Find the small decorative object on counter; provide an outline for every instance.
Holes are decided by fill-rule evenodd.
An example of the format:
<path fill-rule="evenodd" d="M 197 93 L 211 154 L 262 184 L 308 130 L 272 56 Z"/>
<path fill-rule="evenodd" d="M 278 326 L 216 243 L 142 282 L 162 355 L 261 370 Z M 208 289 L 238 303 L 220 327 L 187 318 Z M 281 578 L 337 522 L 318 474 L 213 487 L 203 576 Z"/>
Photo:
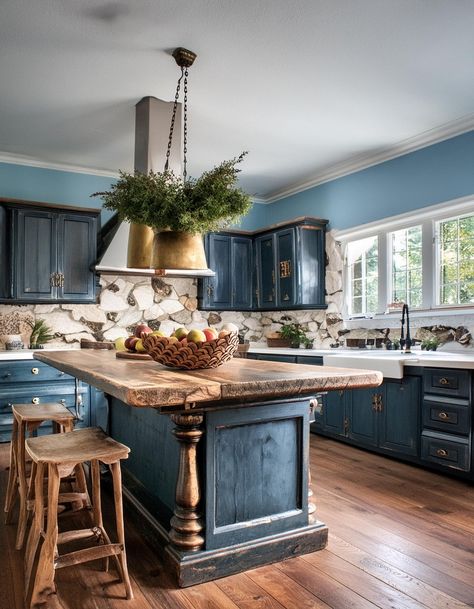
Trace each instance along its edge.
<path fill-rule="evenodd" d="M 4 342 L 6 350 L 20 350 L 24 348 L 24 346 L 20 335 L 6 335 L 2 336 L 2 342 Z"/>
<path fill-rule="evenodd" d="M 32 326 L 32 332 L 30 337 L 30 341 L 29 348 L 34 349 L 40 349 L 44 348 L 44 344 L 48 342 L 54 338 L 54 334 L 52 329 L 46 324 L 45 320 L 41 319 L 37 319 Z"/>
<path fill-rule="evenodd" d="M 268 347 L 290 347 L 291 341 L 287 338 L 283 338 L 280 332 L 272 332 L 267 334 L 266 338 Z"/>

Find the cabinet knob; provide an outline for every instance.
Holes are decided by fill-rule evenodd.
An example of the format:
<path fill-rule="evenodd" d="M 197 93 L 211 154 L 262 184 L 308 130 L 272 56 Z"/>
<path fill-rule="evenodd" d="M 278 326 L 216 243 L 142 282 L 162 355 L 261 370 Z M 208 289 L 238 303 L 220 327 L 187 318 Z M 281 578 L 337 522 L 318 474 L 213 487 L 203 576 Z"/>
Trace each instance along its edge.
<path fill-rule="evenodd" d="M 39 404 L 40 402 L 40 398 L 38 397 L 33 397 L 32 399 L 32 403 L 35 404 Z"/>
<path fill-rule="evenodd" d="M 450 380 L 445 377 L 441 377 L 439 382 L 440 382 L 441 385 L 448 385 Z"/>
<path fill-rule="evenodd" d="M 59 402 L 61 404 L 64 406 L 66 403 L 65 399 L 60 399 Z"/>
<path fill-rule="evenodd" d="M 447 413 L 443 411 L 438 413 L 438 416 L 440 419 L 447 420 L 450 418 L 448 413 Z"/>
<path fill-rule="evenodd" d="M 31 373 L 35 375 L 38 375 L 39 373 L 39 368 L 35 367 L 34 366 L 31 370 Z"/>
<path fill-rule="evenodd" d="M 437 449 L 436 454 L 441 457 L 445 457 L 448 456 L 448 451 L 444 449 Z"/>

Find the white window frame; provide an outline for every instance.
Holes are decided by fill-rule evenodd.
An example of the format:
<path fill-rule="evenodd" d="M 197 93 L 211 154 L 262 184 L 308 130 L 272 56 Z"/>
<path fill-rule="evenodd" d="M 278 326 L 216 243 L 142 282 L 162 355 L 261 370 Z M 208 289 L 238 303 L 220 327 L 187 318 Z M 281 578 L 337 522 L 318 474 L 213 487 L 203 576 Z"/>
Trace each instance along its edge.
<path fill-rule="evenodd" d="M 415 314 L 425 315 L 430 312 L 439 314 L 449 312 L 465 313 L 474 310 L 473 305 L 439 305 L 438 249 L 437 244 L 436 226 L 437 222 L 474 214 L 474 195 L 436 205 L 427 207 L 411 212 L 388 218 L 352 229 L 334 232 L 335 240 L 342 243 L 344 260 L 343 283 L 345 296 L 343 307 L 343 316 L 346 320 L 371 317 L 399 316 L 399 314 L 386 313 L 387 304 L 391 298 L 391 251 L 388 235 L 392 232 L 418 225 L 422 225 L 422 273 L 423 277 L 422 296 L 422 307 L 413 310 Z M 346 249 L 349 242 L 373 236 L 378 236 L 379 275 L 378 294 L 378 311 L 373 315 L 349 316 L 350 296 L 350 274 L 346 261 Z"/>

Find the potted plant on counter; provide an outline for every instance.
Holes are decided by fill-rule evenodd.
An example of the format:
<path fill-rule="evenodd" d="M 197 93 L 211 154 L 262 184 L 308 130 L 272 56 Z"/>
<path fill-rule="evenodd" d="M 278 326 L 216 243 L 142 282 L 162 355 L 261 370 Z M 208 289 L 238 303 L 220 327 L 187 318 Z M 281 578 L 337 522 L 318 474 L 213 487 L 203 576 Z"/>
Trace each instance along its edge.
<path fill-rule="evenodd" d="M 151 171 L 147 174 L 138 172 L 132 173 L 120 172 L 120 178 L 108 191 L 91 194 L 102 198 L 104 209 L 116 211 L 121 220 L 152 227 L 155 233 L 151 268 L 174 269 L 207 269 L 202 238 L 202 233 L 223 228 L 248 212 L 251 206 L 251 198 L 236 186 L 239 170 L 237 166 L 243 159 L 246 151 L 238 157 L 223 162 L 211 170 L 204 173 L 197 179 L 184 179 L 176 175 L 170 169 L 157 173 Z"/>
<path fill-rule="evenodd" d="M 45 344 L 54 338 L 54 334 L 52 328 L 49 327 L 43 319 L 37 319 L 32 326 L 32 332 L 29 341 L 29 349 L 43 349 Z"/>
<path fill-rule="evenodd" d="M 291 348 L 299 348 L 302 343 L 306 347 L 312 344 L 312 341 L 306 336 L 306 332 L 304 331 L 299 323 L 292 323 L 288 324 L 284 324 L 280 330 L 280 334 L 283 339 L 289 340 Z"/>

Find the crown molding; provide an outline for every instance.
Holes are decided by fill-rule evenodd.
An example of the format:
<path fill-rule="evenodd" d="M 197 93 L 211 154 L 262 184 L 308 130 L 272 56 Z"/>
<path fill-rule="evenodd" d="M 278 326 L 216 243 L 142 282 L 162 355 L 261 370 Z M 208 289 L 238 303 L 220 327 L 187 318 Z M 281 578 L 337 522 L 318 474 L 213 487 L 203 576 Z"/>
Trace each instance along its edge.
<path fill-rule="evenodd" d="M 104 177 L 117 178 L 119 177 L 119 172 L 115 172 L 104 170 L 100 170 L 92 168 L 63 163 L 55 163 L 44 161 L 34 157 L 30 157 L 23 155 L 8 153 L 0 151 L 0 162 L 11 164 L 28 166 L 51 170 L 64 171 L 91 175 Z"/>
<path fill-rule="evenodd" d="M 284 189 L 275 192 L 262 198 L 264 203 L 269 204 L 319 185 L 404 155 L 462 134 L 474 130 L 474 113 L 473 113 L 430 130 L 425 131 L 411 138 L 406 139 L 393 146 L 383 148 L 369 153 L 357 155 L 345 161 L 338 163 L 323 171 L 319 172 L 310 179 L 303 182 L 296 183 Z"/>

